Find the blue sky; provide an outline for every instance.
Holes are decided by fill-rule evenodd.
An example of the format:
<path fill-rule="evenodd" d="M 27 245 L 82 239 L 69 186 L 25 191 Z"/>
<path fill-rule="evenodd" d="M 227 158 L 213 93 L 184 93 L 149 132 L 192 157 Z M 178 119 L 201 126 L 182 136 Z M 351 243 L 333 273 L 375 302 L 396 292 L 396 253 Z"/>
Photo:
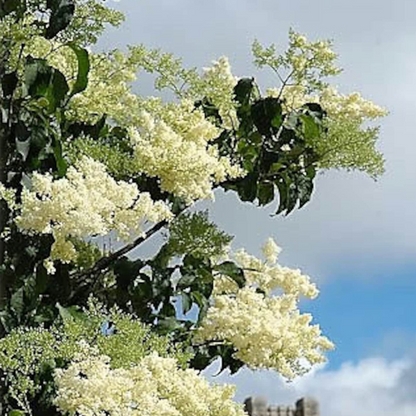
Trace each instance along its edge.
<path fill-rule="evenodd" d="M 329 354 L 329 362 L 328 369 L 337 369 L 345 361 L 358 361 L 364 357 L 377 354 L 391 358 L 398 358 L 402 354 L 407 352 L 408 345 L 389 345 L 386 337 L 397 335 L 402 337 L 416 333 L 415 312 L 416 287 L 415 268 L 400 271 L 397 278 L 384 278 L 379 276 L 381 281 L 376 284 L 374 282 L 355 280 L 344 277 L 334 282 L 329 282 L 322 285 L 319 300 L 304 304 L 305 309 L 311 312 L 315 318 L 330 336 L 337 346 L 336 350 Z"/>
<path fill-rule="evenodd" d="M 255 38 L 266 44 L 274 42 L 285 47 L 289 26 L 311 38 L 332 38 L 344 72 L 335 82 L 343 93 L 359 90 L 364 96 L 389 109 L 391 114 L 383 121 L 379 146 L 386 158 L 386 173 L 377 183 L 359 173 L 328 172 L 319 177 L 312 201 L 303 209 L 285 218 L 270 218 L 271 208 L 260 209 L 238 202 L 233 195 L 218 194 L 215 203 L 208 205 L 212 218 L 225 230 L 235 236 L 234 245 L 256 254 L 267 237 L 272 236 L 284 249 L 280 259 L 283 264 L 300 268 L 318 282 L 322 293 L 317 300 L 301 304 L 313 314 L 325 332 L 338 346 L 329 356 L 329 363 L 313 371 L 310 375 L 287 386 L 277 376 L 267 372 L 252 373 L 245 370 L 234 378 L 224 375 L 215 380 L 237 383 L 237 397 L 240 401 L 248 395 L 263 394 L 272 403 L 292 403 L 302 395 L 315 395 L 321 402 L 322 416 L 416 416 L 416 319 L 416 186 L 416 141 L 414 123 L 416 112 L 416 2 L 412 0 L 265 0 L 122 0 L 114 5 L 127 13 L 127 22 L 121 29 L 110 31 L 99 46 L 107 48 L 140 42 L 182 56 L 186 65 L 203 67 L 222 55 L 228 55 L 236 76 L 255 75 L 263 87 L 275 84 L 272 74 L 256 71 L 251 64 L 250 45 Z M 154 91 L 147 77 L 139 79 L 139 93 L 148 94 Z"/>

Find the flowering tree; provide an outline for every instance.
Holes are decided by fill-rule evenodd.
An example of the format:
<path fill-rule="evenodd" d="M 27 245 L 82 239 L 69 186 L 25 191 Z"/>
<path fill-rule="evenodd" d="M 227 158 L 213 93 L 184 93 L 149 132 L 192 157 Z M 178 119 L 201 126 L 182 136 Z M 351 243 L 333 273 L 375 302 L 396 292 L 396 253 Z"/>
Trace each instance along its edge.
<path fill-rule="evenodd" d="M 290 31 L 288 51 L 278 55 L 274 46 L 263 48 L 257 41 L 252 45 L 255 64 L 275 71 L 277 87 L 262 94 L 254 79 L 233 76 L 227 58 L 221 58 L 203 71 L 187 69 L 172 55 L 131 45 L 126 52 L 93 53 L 90 49 L 108 24 L 118 26 L 124 17 L 100 0 L 0 0 L 0 264 L 0 357 L 2 414 L 43 416 L 69 414 L 82 416 L 149 415 L 243 415 L 242 407 L 232 401 L 233 388 L 209 385 L 198 373 L 218 358 L 233 373 L 245 365 L 253 369 L 270 368 L 291 379 L 325 359 L 323 353 L 334 346 L 298 307 L 300 296 L 315 298 L 319 291 L 306 275 L 278 264 L 279 247 L 270 238 L 263 247 L 264 260 L 230 248 L 232 238 L 210 222 L 207 213 L 189 209 L 198 201 L 213 197 L 217 188 L 236 193 L 241 200 L 262 206 L 278 201 L 276 214 L 287 213 L 309 202 L 318 170 L 340 168 L 361 170 L 375 178 L 383 172 L 383 159 L 375 148 L 378 131 L 367 122 L 385 115 L 385 111 L 357 94 L 341 95 L 324 80 L 341 72 L 335 65 L 336 56 L 329 41 L 310 42 L 303 36 Z M 171 90 L 172 101 L 133 94 L 131 84 L 140 70 L 156 75 L 155 90 Z M 152 258 L 135 258 L 131 252 L 163 229 L 164 242 Z M 115 249 L 106 247 L 111 239 L 120 240 Z"/>

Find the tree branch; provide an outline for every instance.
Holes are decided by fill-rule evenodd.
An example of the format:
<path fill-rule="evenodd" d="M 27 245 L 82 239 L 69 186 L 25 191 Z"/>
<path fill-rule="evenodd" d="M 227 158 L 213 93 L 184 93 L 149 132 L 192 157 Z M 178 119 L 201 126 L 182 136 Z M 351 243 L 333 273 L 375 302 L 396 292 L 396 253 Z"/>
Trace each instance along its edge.
<path fill-rule="evenodd" d="M 0 118 L 0 184 L 5 186 L 7 183 L 7 178 L 8 174 L 7 167 L 9 155 L 9 147 L 8 143 L 11 139 L 10 136 L 12 132 L 13 104 L 17 86 L 15 86 L 7 102 L 3 92 L 3 97 L 0 98 L 0 108 L 6 109 L 4 108 L 6 103 L 7 103 L 7 122 L 6 122 Z M 9 282 L 6 281 L 3 273 L 4 272 L 3 268 L 5 260 L 5 245 L 3 235 L 8 219 L 9 213 L 6 201 L 0 199 L 0 310 L 3 309 L 7 301 L 7 289 Z M 7 64 L 10 54 L 11 47 L 10 44 L 5 48 L 4 57 L 0 66 L 0 78 L 1 80 L 7 71 Z M 16 71 L 18 70 L 25 46 L 25 43 L 21 44 L 17 62 Z"/>
<path fill-rule="evenodd" d="M 138 246 L 160 230 L 169 223 L 165 220 L 154 225 L 151 229 L 146 232 L 144 236 L 139 237 L 131 243 L 126 245 L 120 249 L 109 255 L 98 260 L 94 266 L 87 270 L 79 273 L 74 274 L 72 277 L 77 280 L 81 279 L 98 274 L 109 267 L 112 263 L 132 250 Z"/>
<path fill-rule="evenodd" d="M 5 259 L 5 247 L 4 240 L 2 235 L 6 225 L 7 221 L 7 206 L 5 200 L 0 200 L 0 308 L 1 310 L 4 306 L 6 298 L 6 283 L 3 272 L 3 267 Z M 0 127 L 0 184 L 5 184 L 7 176 L 6 172 L 7 150 L 7 133 L 5 128 Z"/>
<path fill-rule="evenodd" d="M 4 200 L 0 200 L 0 309 L 3 309 L 6 299 L 7 286 L 3 272 L 3 267 L 5 259 L 5 247 L 4 240 L 2 235 L 6 225 L 8 212 L 6 203 Z M 5 186 L 7 179 L 7 170 L 8 148 L 7 144 L 10 121 L 10 103 L 7 107 L 8 120 L 4 120 L 0 117 L 0 184 Z M 5 45 L 3 58 L 0 63 L 0 79 L 2 79 L 6 73 L 7 69 L 6 65 L 10 52 L 9 45 Z M 4 96 L 0 98 L 0 108 L 6 109 L 6 101 Z"/>

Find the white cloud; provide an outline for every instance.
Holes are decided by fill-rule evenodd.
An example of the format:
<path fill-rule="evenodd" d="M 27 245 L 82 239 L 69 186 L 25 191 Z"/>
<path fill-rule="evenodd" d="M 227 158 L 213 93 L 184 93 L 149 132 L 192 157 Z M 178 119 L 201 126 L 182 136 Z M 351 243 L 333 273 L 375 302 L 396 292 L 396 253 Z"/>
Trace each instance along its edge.
<path fill-rule="evenodd" d="M 270 404 L 293 405 L 299 398 L 307 396 L 315 397 L 320 402 L 321 416 L 416 416 L 416 361 L 408 358 L 404 358 L 390 361 L 380 357 L 366 358 L 357 363 L 344 363 L 338 370 L 326 370 L 324 366 L 315 368 L 311 373 L 289 384 L 283 382 L 278 375 L 266 371 L 254 372 L 243 370 L 232 377 L 228 375 L 221 375 L 210 379 L 219 382 L 233 383 L 237 385 L 237 399 L 241 401 L 250 396 L 265 396 Z M 215 375 L 215 364 L 207 373 Z"/>

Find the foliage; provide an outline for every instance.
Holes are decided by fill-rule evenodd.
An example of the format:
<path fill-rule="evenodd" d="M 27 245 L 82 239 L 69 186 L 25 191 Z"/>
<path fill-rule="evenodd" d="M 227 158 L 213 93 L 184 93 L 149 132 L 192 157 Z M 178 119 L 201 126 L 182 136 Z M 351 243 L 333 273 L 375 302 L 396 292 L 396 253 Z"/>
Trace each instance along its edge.
<path fill-rule="evenodd" d="M 11 406 L 15 405 L 30 413 L 30 403 L 36 403 L 36 412 L 49 414 L 55 391 L 52 374 L 58 368 L 64 368 L 77 357 L 86 357 L 93 351 L 111 358 L 111 368 L 128 368 L 139 363 L 147 354 L 156 353 L 162 357 L 174 356 L 181 366 L 185 365 L 189 356 L 170 344 L 167 338 L 157 336 L 130 315 L 124 314 L 115 307 L 107 312 L 98 303 L 90 302 L 89 309 L 82 311 L 74 307 L 64 308 L 57 303 L 60 318 L 49 330 L 43 327 L 31 328 L 17 328 L 0 341 L 0 368 L 4 375 L 5 399 Z"/>
<path fill-rule="evenodd" d="M 376 145 L 378 138 L 379 128 L 368 127 L 368 122 L 387 115 L 387 111 L 371 102 L 362 98 L 358 92 L 344 96 L 326 82 L 325 77 L 339 74 L 342 70 L 335 65 L 336 54 L 331 50 L 332 42 L 328 41 L 308 42 L 305 36 L 289 31 L 289 49 L 282 55 L 277 55 L 275 44 L 263 49 L 257 40 L 253 44 L 252 50 L 255 58 L 255 63 L 259 68 L 268 67 L 276 73 L 281 83 L 279 88 L 268 89 L 268 95 L 281 98 L 284 111 L 288 113 L 299 108 L 308 103 L 318 103 L 325 109 L 325 118 L 323 124 L 326 134 L 317 135 L 314 139 L 314 148 L 317 154 L 317 161 L 316 166 L 320 169 L 343 169 L 364 171 L 374 178 L 379 177 L 384 171 L 384 162 L 382 154 L 377 150 Z"/>
<path fill-rule="evenodd" d="M 224 255 L 225 250 L 232 241 L 232 237 L 228 235 L 223 231 L 219 230 L 217 226 L 209 221 L 208 216 L 208 211 L 203 212 L 183 213 L 172 222 L 169 228 L 169 250 L 177 256 L 181 256 L 189 254 L 197 258 L 215 258 Z"/>

